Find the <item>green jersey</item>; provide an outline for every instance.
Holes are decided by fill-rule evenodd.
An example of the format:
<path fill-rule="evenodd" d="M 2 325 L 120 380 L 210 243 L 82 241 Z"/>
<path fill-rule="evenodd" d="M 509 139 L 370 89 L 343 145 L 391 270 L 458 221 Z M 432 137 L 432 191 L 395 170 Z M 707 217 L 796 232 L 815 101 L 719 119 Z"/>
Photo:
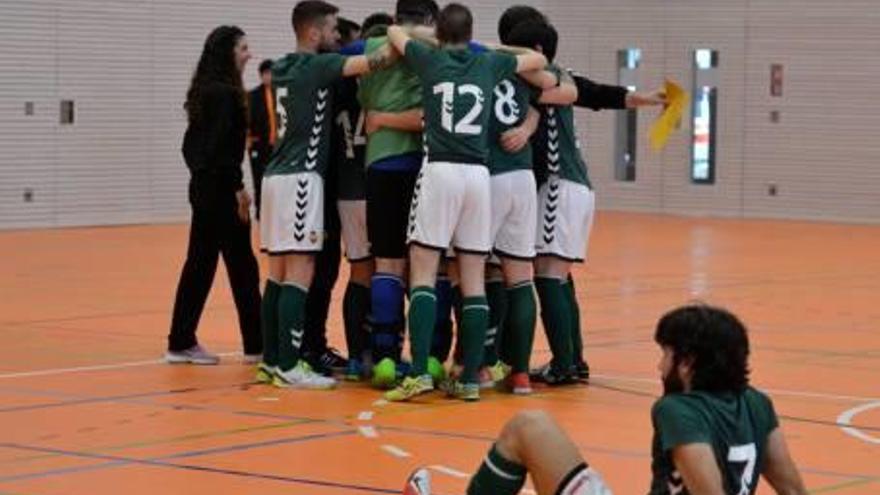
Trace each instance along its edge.
<path fill-rule="evenodd" d="M 490 125 L 489 147 L 490 151 L 489 168 L 492 175 L 518 170 L 532 170 L 532 150 L 529 143 L 519 151 L 514 153 L 509 153 L 501 146 L 500 138 L 503 133 L 522 124 L 526 118 L 530 104 L 539 94 L 539 90 L 517 77 L 502 80 L 494 89 L 493 114 Z"/>
<path fill-rule="evenodd" d="M 277 118 L 277 145 L 270 158 L 265 175 L 289 174 L 314 171 L 324 177 L 327 171 L 333 120 L 333 97 L 332 84 L 342 77 L 345 57 L 337 54 L 292 53 L 274 63 L 272 71 L 273 88 L 275 89 Z"/>
<path fill-rule="evenodd" d="M 421 107 L 422 100 L 421 85 L 418 77 L 407 64 L 398 63 L 390 67 L 367 74 L 361 78 L 358 98 L 364 110 L 397 113 Z M 382 128 L 369 136 L 367 142 L 367 166 L 384 159 L 422 151 L 422 134 L 418 132 L 409 132 L 392 129 Z M 372 53 L 388 41 L 386 37 L 369 38 L 366 42 L 365 54 Z"/>
<path fill-rule="evenodd" d="M 574 119 L 573 105 L 558 106 L 544 105 L 539 108 L 541 114 L 539 128 L 532 140 L 532 144 L 534 152 L 534 164 L 539 183 L 543 183 L 549 175 L 555 175 L 563 179 L 585 185 L 592 189 L 587 170 L 587 166 L 582 157 Z M 551 70 L 560 73 L 560 68 L 551 65 Z"/>
<path fill-rule="evenodd" d="M 652 412 L 654 435 L 652 450 L 652 481 L 650 495 L 685 495 L 689 494 L 672 461 L 671 450 L 678 446 L 695 443 L 704 443 L 710 445 L 722 476 L 725 493 L 729 495 L 754 495 L 764 465 L 768 435 L 779 425 L 771 400 L 767 396 L 750 386 L 742 394 L 728 393 L 715 394 L 702 392 L 677 393 L 664 396 L 655 403 Z"/>
<path fill-rule="evenodd" d="M 458 49 L 437 49 L 417 41 L 412 41 L 406 44 L 405 60 L 421 78 L 425 128 L 425 140 L 429 161 L 487 165 L 489 158 L 489 131 L 492 103 L 492 91 L 500 81 L 516 74 L 517 61 L 514 56 L 495 52 L 473 53 L 469 47 Z"/>

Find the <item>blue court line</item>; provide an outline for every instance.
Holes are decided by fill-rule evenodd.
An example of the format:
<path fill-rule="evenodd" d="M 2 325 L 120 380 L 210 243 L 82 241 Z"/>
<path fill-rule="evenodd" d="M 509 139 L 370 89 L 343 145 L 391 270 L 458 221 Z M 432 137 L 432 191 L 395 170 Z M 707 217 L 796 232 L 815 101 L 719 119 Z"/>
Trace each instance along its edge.
<path fill-rule="evenodd" d="M 0 444 L 2 447 L 83 458 L 113 461 L 93 466 L 88 466 L 27 475 L 21 475 L 0 479 L 0 482 L 18 481 L 60 474 L 64 474 L 129 465 L 141 465 L 170 468 L 267 480 L 299 484 L 347 489 L 365 492 L 399 494 L 401 490 L 385 488 L 285 476 L 202 466 L 167 462 L 171 459 L 214 453 L 223 449 L 213 449 L 196 453 L 187 453 L 153 459 L 138 459 L 98 454 L 91 454 L 57 449 L 37 447 L 14 444 Z M 289 443 L 354 434 L 353 430 L 328 434 L 312 435 L 264 443 Z"/>

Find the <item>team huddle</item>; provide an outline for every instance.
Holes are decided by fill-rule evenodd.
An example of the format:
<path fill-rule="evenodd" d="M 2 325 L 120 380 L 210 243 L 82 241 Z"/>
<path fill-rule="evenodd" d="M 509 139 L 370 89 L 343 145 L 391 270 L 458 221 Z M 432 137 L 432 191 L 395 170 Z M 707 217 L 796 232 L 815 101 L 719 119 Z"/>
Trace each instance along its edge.
<path fill-rule="evenodd" d="M 347 379 L 370 378 L 393 401 L 406 400 L 439 387 L 455 398 L 478 401 L 480 388 L 498 385 L 520 394 L 531 392 L 529 367 L 538 301 L 554 358 L 531 377 L 556 386 L 586 380 L 590 374 L 582 353 L 577 302 L 569 273 L 572 263 L 584 261 L 594 208 L 594 197 L 577 139 L 572 108 L 579 99 L 579 83 L 554 63 L 558 34 L 543 15 L 527 6 L 510 8 L 498 24 L 503 45 L 492 47 L 472 41 L 473 20 L 467 7 L 452 3 L 441 12 L 432 0 L 400 0 L 393 20 L 378 13 L 365 20 L 362 39 L 338 49 L 337 8 L 321 1 L 300 1 L 291 16 L 299 50 L 273 63 L 272 78 L 276 102 L 278 143 L 268 163 L 262 187 L 261 248 L 269 254 L 270 270 L 263 302 L 264 356 L 257 375 L 260 381 L 290 387 L 332 389 L 335 379 L 316 373 L 300 355 L 306 299 L 314 271 L 314 254 L 322 249 L 325 200 L 329 181 L 335 181 L 343 239 L 352 274 L 343 307 L 349 356 Z M 640 95 L 621 91 L 607 108 L 663 103 L 662 94 Z M 451 349 L 452 312 L 458 327 L 453 364 L 448 372 L 444 366 Z M 411 363 L 401 358 L 406 328 L 409 334 Z M 580 86 L 597 87 L 584 78 Z"/>
<path fill-rule="evenodd" d="M 555 64 L 558 35 L 549 20 L 533 7 L 515 6 L 505 11 L 498 22 L 499 46 L 472 40 L 473 20 L 469 8 L 452 2 L 441 10 L 433 0 L 398 0 L 394 17 L 376 13 L 363 22 L 360 39 L 339 47 L 338 8 L 319 0 L 299 1 L 291 14 L 298 48 L 272 65 L 277 140 L 262 181 L 261 249 L 269 255 L 269 273 L 262 302 L 263 357 L 256 380 L 284 388 L 332 389 L 337 379 L 313 369 L 302 355 L 306 304 L 325 230 L 325 202 L 336 201 L 350 274 L 342 307 L 348 355 L 345 379 L 371 381 L 389 401 L 405 401 L 441 388 L 449 397 L 475 402 L 486 386 L 528 395 L 533 380 L 560 387 L 589 380 L 571 267 L 585 260 L 596 202 L 575 126 L 574 107 L 619 109 L 664 104 L 664 95 L 596 84 Z M 803 487 L 786 449 L 770 399 L 748 385 L 748 343 L 744 328 L 732 314 L 698 305 L 671 313 L 660 322 L 655 339 L 665 353 L 660 366 L 667 394 L 655 407 L 654 481 L 650 493 L 754 493 L 760 472 L 778 488 L 800 494 Z M 539 494 L 596 495 L 611 492 L 549 418 L 531 415 L 509 424 L 471 481 L 468 494 L 517 494 L 530 471 Z M 538 309 L 553 357 L 545 366 L 529 370 Z M 714 376 L 718 345 L 735 354 L 730 376 Z M 430 494 L 428 473 L 419 470 L 408 481 L 405 494 Z M 402 359 L 405 340 L 409 343 L 409 361 Z M 696 443 L 706 449 L 680 451 Z"/>

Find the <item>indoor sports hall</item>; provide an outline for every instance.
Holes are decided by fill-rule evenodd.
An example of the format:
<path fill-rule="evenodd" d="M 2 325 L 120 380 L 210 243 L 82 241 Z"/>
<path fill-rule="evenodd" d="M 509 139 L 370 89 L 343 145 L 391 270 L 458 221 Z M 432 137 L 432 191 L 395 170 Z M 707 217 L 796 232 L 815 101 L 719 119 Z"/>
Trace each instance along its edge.
<path fill-rule="evenodd" d="M 574 112 L 579 144 L 596 197 L 596 212 L 585 262 L 573 268 L 589 382 L 559 388 L 535 382 L 529 396 L 485 388 L 476 402 L 453 401 L 440 392 L 392 403 L 367 381 L 339 381 L 335 391 L 280 388 L 256 382 L 253 362 L 245 362 L 235 302 L 225 263 L 221 261 L 198 325 L 198 342 L 221 357 L 218 366 L 170 365 L 164 358 L 177 287 L 190 239 L 189 173 L 180 149 L 188 119 L 183 104 L 206 36 L 218 25 L 237 25 L 246 33 L 252 59 L 242 72 L 246 90 L 259 85 L 259 61 L 279 58 L 297 47 L 290 21 L 294 0 L 0 0 L 0 495 L 400 494 L 411 471 L 425 466 L 432 475 L 432 494 L 462 495 L 507 420 L 523 410 L 546 410 L 615 494 L 649 493 L 652 485 L 652 406 L 664 392 L 654 334 L 658 319 L 673 308 L 699 301 L 736 313 L 749 330 L 751 384 L 771 397 L 792 456 L 810 494 L 868 495 L 880 493 L 880 110 L 876 96 L 880 74 L 880 5 L 874 0 L 528 0 L 521 2 L 471 0 L 475 42 L 496 43 L 498 18 L 515 2 L 537 7 L 559 32 L 558 64 L 599 83 L 645 92 L 673 84 L 683 90 L 679 120 L 660 130 L 665 107 Z M 346 355 L 343 306 L 350 265 L 342 256 L 326 322 L 328 344 Z M 359 23 L 376 11 L 395 13 L 392 0 L 338 0 L 339 16 Z M 249 231 L 263 286 L 269 268 L 253 206 Z M 539 313 L 530 363 L 536 369 L 552 358 Z M 247 155 L 241 163 L 247 192 L 255 194 Z M 757 493 L 776 493 L 763 479 Z M 537 494 L 530 478 L 520 493 Z"/>

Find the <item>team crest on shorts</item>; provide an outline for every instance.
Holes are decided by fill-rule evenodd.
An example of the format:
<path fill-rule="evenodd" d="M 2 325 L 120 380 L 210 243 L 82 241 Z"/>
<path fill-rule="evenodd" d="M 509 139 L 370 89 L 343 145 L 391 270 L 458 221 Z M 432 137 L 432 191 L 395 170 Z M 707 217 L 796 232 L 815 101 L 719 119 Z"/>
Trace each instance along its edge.
<path fill-rule="evenodd" d="M 312 244 L 316 244 L 318 241 L 319 236 L 317 232 L 315 231 L 311 231 L 309 235 L 309 239 Z"/>

